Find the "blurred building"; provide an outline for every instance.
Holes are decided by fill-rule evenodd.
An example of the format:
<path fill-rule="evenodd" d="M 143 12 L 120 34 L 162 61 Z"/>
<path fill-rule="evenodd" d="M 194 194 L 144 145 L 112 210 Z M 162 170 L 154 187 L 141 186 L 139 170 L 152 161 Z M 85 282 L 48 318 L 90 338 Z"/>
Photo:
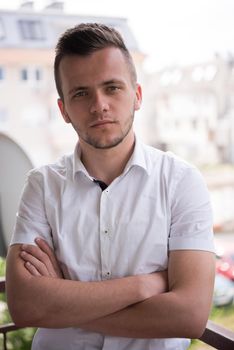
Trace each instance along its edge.
<path fill-rule="evenodd" d="M 200 63 L 185 67 L 174 66 L 166 68 L 148 77 L 148 89 L 147 112 L 149 120 L 150 128 L 148 135 L 151 144 L 166 150 L 171 150 L 179 155 L 199 164 L 210 163 L 234 163 L 234 61 L 232 57 L 225 59 L 218 56 L 209 62 Z"/>
<path fill-rule="evenodd" d="M 121 32 L 137 66 L 138 73 L 142 75 L 142 63 L 145 56 L 140 52 L 136 41 L 129 27 L 126 19 L 122 18 L 96 17 L 88 16 L 70 15 L 63 13 L 63 1 L 49 1 L 47 6 L 41 11 L 34 10 L 34 1 L 24 1 L 19 9 L 14 11 L 0 10 L 0 131 L 4 132 L 11 137 L 25 149 L 33 161 L 35 165 L 53 160 L 61 154 L 71 151 L 76 140 L 76 136 L 70 125 L 65 124 L 60 116 L 56 101 L 57 95 L 54 82 L 53 73 L 54 48 L 58 38 L 66 29 L 82 22 L 101 22 L 114 27 Z"/>
<path fill-rule="evenodd" d="M 139 80 L 143 85 L 143 105 L 141 110 L 135 118 L 135 129 L 142 139 L 152 145 L 165 150 L 170 150 L 188 160 L 199 164 L 210 163 L 234 163 L 234 61 L 231 56 L 225 59 L 218 56 L 209 62 L 205 62 L 185 67 L 176 66 L 166 67 L 162 70 L 148 76 L 144 72 L 143 67 L 144 55 L 139 49 L 136 41 L 126 19 L 122 18 L 83 16 L 66 14 L 63 9 L 63 1 L 48 1 L 44 9 L 38 11 L 34 10 L 34 1 L 24 1 L 19 9 L 14 11 L 0 10 L 0 132 L 4 132 L 25 148 L 35 165 L 53 160 L 61 154 L 71 151 L 76 141 L 76 135 L 71 126 L 64 123 L 60 114 L 56 103 L 57 97 L 53 75 L 54 48 L 60 34 L 70 27 L 83 22 L 101 22 L 113 26 L 121 32 L 133 56 L 137 69 Z"/>

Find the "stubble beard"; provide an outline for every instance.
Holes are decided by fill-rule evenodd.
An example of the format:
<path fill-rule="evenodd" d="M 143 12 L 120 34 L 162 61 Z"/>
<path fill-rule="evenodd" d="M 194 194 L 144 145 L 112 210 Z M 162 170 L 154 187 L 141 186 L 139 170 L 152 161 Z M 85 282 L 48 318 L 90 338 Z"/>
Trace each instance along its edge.
<path fill-rule="evenodd" d="M 102 141 L 102 137 L 94 136 L 90 135 L 89 133 L 83 134 L 73 126 L 77 133 L 80 139 L 81 139 L 88 144 L 93 147 L 97 149 L 110 149 L 119 145 L 126 137 L 129 133 L 132 127 L 134 119 L 134 111 L 133 111 L 130 117 L 125 125 L 123 130 L 120 130 L 120 135 L 119 135 L 112 139 L 107 141 Z M 105 130 L 103 130 L 103 133 L 105 133 Z"/>

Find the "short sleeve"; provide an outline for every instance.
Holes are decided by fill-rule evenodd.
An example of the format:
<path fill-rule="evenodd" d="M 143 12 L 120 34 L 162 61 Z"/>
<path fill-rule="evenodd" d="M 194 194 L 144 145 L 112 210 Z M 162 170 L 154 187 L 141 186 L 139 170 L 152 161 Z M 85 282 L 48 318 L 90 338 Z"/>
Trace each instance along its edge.
<path fill-rule="evenodd" d="M 46 216 L 44 201 L 43 180 L 43 174 L 38 171 L 34 170 L 29 172 L 25 183 L 20 202 L 18 211 L 16 217 L 16 222 L 13 234 L 10 245 L 19 243 L 34 244 L 35 238 L 40 236 L 46 240 L 51 247 L 53 246 L 52 242 L 51 229 Z"/>
<path fill-rule="evenodd" d="M 171 224 L 169 236 L 169 250 L 202 250 L 214 252 L 213 233 L 213 221 L 212 212 L 209 193 L 205 183 L 199 171 L 195 168 L 187 166 L 181 172 L 174 191 L 171 204 Z"/>

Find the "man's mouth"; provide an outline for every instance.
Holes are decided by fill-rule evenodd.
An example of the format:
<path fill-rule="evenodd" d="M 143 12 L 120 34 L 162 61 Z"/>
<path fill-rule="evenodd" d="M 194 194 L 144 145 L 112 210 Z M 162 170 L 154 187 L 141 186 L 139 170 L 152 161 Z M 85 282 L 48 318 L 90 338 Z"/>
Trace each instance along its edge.
<path fill-rule="evenodd" d="M 91 127 L 102 127 L 110 124 L 114 124 L 115 122 L 111 120 L 99 120 L 101 121 L 97 121 L 91 124 Z"/>

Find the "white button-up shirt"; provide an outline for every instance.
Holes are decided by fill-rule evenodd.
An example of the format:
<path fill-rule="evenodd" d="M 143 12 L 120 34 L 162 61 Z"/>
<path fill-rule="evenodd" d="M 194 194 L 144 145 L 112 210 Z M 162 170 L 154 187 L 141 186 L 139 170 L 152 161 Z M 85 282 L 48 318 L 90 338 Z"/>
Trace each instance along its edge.
<path fill-rule="evenodd" d="M 135 149 L 122 174 L 117 178 L 103 191 L 88 174 L 79 157 L 80 152 L 78 144 L 73 155 L 64 157 L 57 163 L 32 170 L 28 176 L 20 204 L 14 233 L 11 244 L 20 243 L 34 244 L 34 239 L 40 235 L 47 240 L 54 249 L 66 278 L 84 281 L 97 281 L 165 270 L 168 264 L 168 251 L 186 249 L 213 251 L 212 218 L 208 192 L 201 176 L 196 168 L 168 153 L 149 147 L 136 140 Z M 135 339 L 107 336 L 82 330 L 77 328 L 67 328 L 65 329 L 39 329 L 34 337 L 33 350 L 91 350 L 95 349 L 110 350 L 181 350 L 189 347 L 189 339 Z"/>

